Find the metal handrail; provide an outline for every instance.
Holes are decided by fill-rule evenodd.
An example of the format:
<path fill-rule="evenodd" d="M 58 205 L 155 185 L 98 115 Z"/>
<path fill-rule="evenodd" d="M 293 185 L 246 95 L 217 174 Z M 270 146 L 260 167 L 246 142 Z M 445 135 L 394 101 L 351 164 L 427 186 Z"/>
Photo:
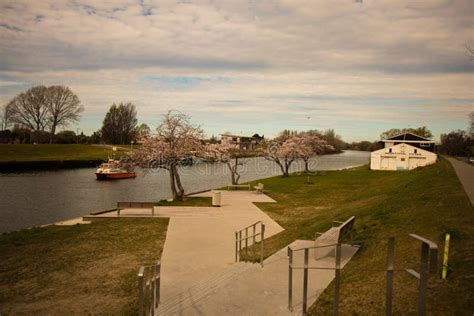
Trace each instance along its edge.
<path fill-rule="evenodd" d="M 314 269 L 325 270 L 335 270 L 335 286 L 334 297 L 333 314 L 338 315 L 340 285 L 341 263 L 341 243 L 328 245 L 294 248 L 288 246 L 289 267 L 288 309 L 293 312 L 292 300 L 293 292 L 293 269 L 303 269 L 303 314 L 306 314 L 307 308 L 308 270 Z M 388 237 L 387 250 L 387 268 L 383 270 L 381 269 L 354 269 L 357 271 L 386 272 L 386 276 L 387 284 L 386 288 L 385 315 L 392 315 L 393 280 L 394 272 L 407 272 L 419 279 L 418 315 L 426 315 L 426 301 L 427 287 L 429 274 L 435 274 L 437 266 L 437 258 L 438 248 L 437 244 L 427 239 L 415 234 L 409 234 L 408 236 L 414 238 L 422 243 L 420 265 L 420 274 L 413 269 L 394 269 L 395 243 L 395 236 Z M 324 247 L 336 247 L 335 267 L 325 267 L 309 266 L 309 249 L 325 248 Z M 293 266 L 293 252 L 304 251 L 304 266 Z"/>
<path fill-rule="evenodd" d="M 265 224 L 261 221 L 255 222 L 255 223 L 235 232 L 235 262 L 239 262 L 243 260 L 241 255 L 242 251 L 242 242 L 246 243 L 245 244 L 245 256 L 249 255 L 248 254 L 249 243 L 249 239 L 251 239 L 251 246 L 252 258 L 256 257 L 255 256 L 255 251 L 256 237 L 260 236 L 260 263 L 263 268 L 264 237 L 265 233 Z M 261 231 L 257 233 L 256 230 L 258 223 Z M 249 228 L 252 228 L 252 235 L 249 236 L 249 231 L 248 233 Z M 242 236 L 244 232 L 246 236 Z"/>
<path fill-rule="evenodd" d="M 290 249 L 294 252 L 295 252 L 307 249 L 323 248 L 328 247 L 334 247 L 338 245 L 340 243 L 337 243 L 333 244 L 317 246 L 313 246 L 297 248 L 295 249 L 290 246 L 287 248 Z"/>
<path fill-rule="evenodd" d="M 160 299 L 161 268 L 161 262 L 158 260 L 155 265 L 141 266 L 139 269 L 138 275 L 139 297 L 139 315 L 155 315 L 155 310 L 157 309 Z"/>
<path fill-rule="evenodd" d="M 419 279 L 418 311 L 419 315 L 426 315 L 426 296 L 428 285 L 428 278 L 430 273 L 436 273 L 437 261 L 438 248 L 437 244 L 418 235 L 414 234 L 409 234 L 409 236 L 414 238 L 422 243 L 421 250 L 420 270 L 418 279 Z M 416 274 L 412 273 L 411 274 L 416 277 Z"/>
<path fill-rule="evenodd" d="M 260 223 L 262 223 L 262 221 L 260 220 L 254 223 L 239 230 L 238 232 L 243 231 L 246 229 L 247 229 Z"/>

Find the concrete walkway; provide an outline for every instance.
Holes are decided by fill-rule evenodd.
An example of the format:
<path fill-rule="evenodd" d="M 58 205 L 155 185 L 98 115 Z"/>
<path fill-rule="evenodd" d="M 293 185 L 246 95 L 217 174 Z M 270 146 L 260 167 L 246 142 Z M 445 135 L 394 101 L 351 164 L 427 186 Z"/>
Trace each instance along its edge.
<path fill-rule="evenodd" d="M 458 177 L 464 188 L 464 189 L 468 196 L 472 204 L 474 205 L 474 167 L 465 162 L 460 161 L 454 158 L 447 158 L 450 162 L 454 168 Z"/>
<path fill-rule="evenodd" d="M 182 293 L 176 293 L 175 297 L 168 300 L 162 300 L 158 309 L 158 315 L 302 315 L 303 287 L 303 269 L 293 270 L 293 280 L 292 311 L 288 307 L 288 267 L 287 246 L 264 261 L 263 269 L 259 264 L 243 263 L 234 264 L 220 275 L 215 275 L 204 281 L 192 286 Z M 334 271 L 310 269 L 308 273 L 308 299 L 307 303 L 308 309 L 334 278 Z M 328 257 L 315 261 L 310 250 L 310 267 L 335 268 L 335 257 Z M 341 264 L 343 268 L 358 249 L 343 244 Z M 294 249 L 302 247 L 314 246 L 314 241 L 297 240 L 290 245 Z M 294 253 L 294 266 L 303 266 L 304 253 L 300 251 Z"/>
<path fill-rule="evenodd" d="M 184 293 L 195 284 L 214 275 L 218 275 L 222 273 L 234 263 L 235 257 L 235 231 L 259 221 L 263 221 L 266 225 L 266 238 L 282 231 L 284 229 L 252 203 L 255 202 L 276 202 L 266 195 L 247 191 L 222 191 L 222 206 L 218 208 L 214 207 L 159 207 L 154 209 L 156 215 L 170 218 L 166 240 L 162 256 L 162 275 L 161 286 L 163 303 L 175 297 L 177 293 Z M 210 196 L 212 192 L 207 192 L 194 196 Z"/>
<path fill-rule="evenodd" d="M 234 232 L 259 220 L 266 223 L 266 238 L 284 230 L 252 202 L 276 202 L 268 196 L 246 191 L 222 191 L 222 208 L 192 207 L 159 207 L 154 209 L 157 216 L 171 217 L 161 261 L 162 262 L 161 299 L 158 311 L 158 315 L 279 315 L 300 314 L 302 306 L 302 270 L 295 271 L 294 280 L 294 313 L 288 311 L 288 260 L 286 247 L 265 260 L 263 269 L 259 264 L 243 263 L 235 263 L 234 242 Z M 308 299 L 308 307 L 312 304 L 334 277 L 334 270 L 310 270 L 310 283 Z M 334 257 L 316 261 L 311 259 L 312 265 L 327 267 L 334 267 Z M 350 259 L 357 249 L 345 246 L 343 250 L 343 265 Z M 297 241 L 292 245 L 297 247 L 314 245 L 314 241 Z M 296 252 L 295 257 L 295 265 L 302 265 L 303 252 Z M 211 196 L 210 191 L 196 196 Z"/>
<path fill-rule="evenodd" d="M 166 239 L 161 260 L 161 293 L 160 304 L 157 311 L 159 315 L 289 315 L 302 314 L 302 270 L 295 270 L 293 278 L 293 311 L 288 310 L 288 262 L 287 246 L 265 260 L 263 269 L 259 264 L 245 263 L 235 263 L 235 232 L 258 221 L 264 222 L 266 226 L 265 239 L 280 232 L 284 229 L 252 203 L 257 202 L 275 203 L 268 195 L 247 191 L 220 191 L 222 195 L 222 207 L 155 207 L 153 213 L 151 209 L 123 209 L 120 217 L 140 218 L 165 217 L 170 218 Z M 309 270 L 308 307 L 313 303 L 334 278 L 334 270 L 314 270 Z M 335 264 L 333 256 L 314 261 L 314 254 L 310 252 L 310 266 L 333 268 Z M 343 244 L 341 264 L 344 266 L 358 249 Z M 118 218 L 117 212 L 108 212 L 87 217 L 90 221 Z M 297 240 L 291 246 L 295 248 L 314 246 L 314 241 Z M 303 251 L 295 252 L 294 266 L 303 266 Z M 213 192 L 205 192 L 194 196 L 211 196 Z"/>

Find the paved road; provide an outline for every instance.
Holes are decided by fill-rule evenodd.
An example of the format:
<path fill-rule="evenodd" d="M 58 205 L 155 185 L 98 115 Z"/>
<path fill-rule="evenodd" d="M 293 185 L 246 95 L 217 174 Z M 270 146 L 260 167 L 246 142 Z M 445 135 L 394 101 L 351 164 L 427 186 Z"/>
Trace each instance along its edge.
<path fill-rule="evenodd" d="M 460 161 L 454 158 L 446 158 L 450 161 L 454 168 L 458 177 L 460 180 L 472 204 L 474 205 L 474 167 L 465 162 Z"/>

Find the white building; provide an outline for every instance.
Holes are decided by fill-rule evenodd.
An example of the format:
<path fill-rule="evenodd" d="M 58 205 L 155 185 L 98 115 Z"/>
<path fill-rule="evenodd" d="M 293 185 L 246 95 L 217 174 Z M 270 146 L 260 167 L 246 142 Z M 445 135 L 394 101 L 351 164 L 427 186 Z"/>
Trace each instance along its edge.
<path fill-rule="evenodd" d="M 404 143 L 399 143 L 401 144 L 394 145 L 380 149 L 371 153 L 371 159 L 370 168 L 373 170 L 410 170 L 432 164 L 437 161 L 437 156 L 435 153 Z"/>
<path fill-rule="evenodd" d="M 240 149 L 247 150 L 254 150 L 256 146 L 263 138 L 263 135 L 261 138 L 257 133 L 253 136 L 246 136 L 227 134 L 221 134 L 221 140 L 229 142 L 229 143 L 237 145 Z"/>

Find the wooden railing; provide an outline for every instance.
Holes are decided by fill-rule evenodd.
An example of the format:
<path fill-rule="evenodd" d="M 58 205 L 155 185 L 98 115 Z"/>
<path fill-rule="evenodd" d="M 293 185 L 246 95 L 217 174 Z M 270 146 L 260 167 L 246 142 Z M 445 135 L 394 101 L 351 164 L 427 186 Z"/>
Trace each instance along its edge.
<path fill-rule="evenodd" d="M 252 256 L 252 260 L 256 259 L 255 258 L 255 247 L 257 242 L 260 241 L 260 253 L 259 260 L 262 267 L 263 267 L 265 225 L 263 222 L 259 221 L 255 223 L 235 232 L 235 262 L 246 261 L 252 261 L 248 259 L 249 251 L 249 247 L 251 247 L 250 251 Z M 249 229 L 251 234 L 249 236 Z"/>

